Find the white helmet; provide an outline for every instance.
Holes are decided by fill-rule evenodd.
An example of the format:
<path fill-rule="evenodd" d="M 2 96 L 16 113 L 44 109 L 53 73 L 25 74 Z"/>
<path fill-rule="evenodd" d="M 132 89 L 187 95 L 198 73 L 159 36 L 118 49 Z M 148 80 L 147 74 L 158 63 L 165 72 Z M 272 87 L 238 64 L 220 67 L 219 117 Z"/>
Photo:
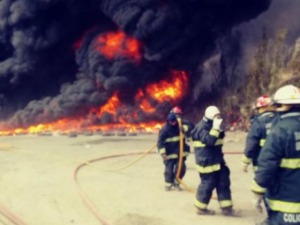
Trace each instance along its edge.
<path fill-rule="evenodd" d="M 274 96 L 273 101 L 278 104 L 289 105 L 296 104 L 300 104 L 300 89 L 297 87 L 293 85 L 287 85 L 280 88 L 275 92 Z"/>
<path fill-rule="evenodd" d="M 215 116 L 215 115 L 220 114 L 220 113 L 219 109 L 215 106 L 210 106 L 206 108 L 205 113 L 205 117 L 211 120 L 213 120 Z"/>

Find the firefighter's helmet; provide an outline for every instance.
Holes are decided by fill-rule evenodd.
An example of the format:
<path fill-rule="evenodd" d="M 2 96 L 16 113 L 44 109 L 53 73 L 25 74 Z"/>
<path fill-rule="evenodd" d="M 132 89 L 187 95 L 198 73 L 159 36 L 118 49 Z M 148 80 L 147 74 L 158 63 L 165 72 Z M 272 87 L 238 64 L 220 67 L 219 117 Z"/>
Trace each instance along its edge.
<path fill-rule="evenodd" d="M 177 118 L 175 114 L 173 113 L 169 113 L 167 117 L 167 121 L 171 122 L 172 123 L 177 121 Z"/>
<path fill-rule="evenodd" d="M 205 117 L 208 119 L 213 120 L 215 116 L 215 115 L 220 114 L 220 113 L 219 109 L 215 106 L 208 106 L 205 111 Z"/>
<path fill-rule="evenodd" d="M 297 87 L 293 85 L 287 85 L 280 88 L 275 92 L 273 100 L 275 104 L 288 105 L 300 104 L 300 89 Z"/>
<path fill-rule="evenodd" d="M 271 103 L 272 102 L 270 97 L 267 95 L 262 95 L 264 96 L 260 96 L 256 101 L 255 104 L 255 108 L 258 109 L 260 108 L 269 106 Z"/>
<path fill-rule="evenodd" d="M 170 113 L 173 113 L 177 115 L 182 115 L 182 111 L 180 107 L 176 106 L 175 107 L 171 109 Z"/>

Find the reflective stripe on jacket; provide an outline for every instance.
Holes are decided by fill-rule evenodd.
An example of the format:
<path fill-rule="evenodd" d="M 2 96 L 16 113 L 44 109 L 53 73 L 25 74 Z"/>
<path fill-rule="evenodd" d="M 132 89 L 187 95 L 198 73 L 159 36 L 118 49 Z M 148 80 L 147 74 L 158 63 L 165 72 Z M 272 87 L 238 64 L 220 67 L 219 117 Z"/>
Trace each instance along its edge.
<path fill-rule="evenodd" d="M 286 213 L 300 213 L 300 136 L 300 112 L 289 112 L 282 115 L 270 133 L 260 154 L 258 160 L 258 169 L 255 173 L 254 185 L 252 187 L 252 191 L 259 193 L 263 193 L 266 188 L 266 195 L 268 204 L 271 210 Z"/>
<path fill-rule="evenodd" d="M 253 167 L 257 165 L 257 159 L 261 150 L 265 143 L 266 138 L 271 129 L 273 124 L 278 120 L 278 117 L 276 113 L 272 112 L 264 112 L 253 119 L 250 129 L 248 133 L 246 141 L 246 145 L 242 159 L 242 163 L 243 162 L 247 164 L 253 163 Z"/>
<path fill-rule="evenodd" d="M 222 149 L 223 144 L 224 132 L 218 130 L 212 129 L 212 121 L 204 117 L 196 126 L 192 133 L 193 143 L 195 154 L 197 169 L 199 173 L 209 173 L 214 172 L 220 170 L 222 163 L 226 163 L 224 161 Z"/>
<path fill-rule="evenodd" d="M 170 159 L 174 159 L 179 157 L 180 145 L 179 127 L 176 125 L 173 126 L 167 123 L 162 127 L 162 128 L 159 133 L 158 137 L 157 146 L 159 154 L 166 154 L 169 160 Z M 182 125 L 184 133 L 185 134 L 189 134 L 193 128 L 193 124 L 182 121 Z M 188 146 L 185 141 L 185 136 L 187 135 L 184 135 L 184 151 L 183 156 L 187 156 L 189 154 L 190 150 L 189 144 Z"/>

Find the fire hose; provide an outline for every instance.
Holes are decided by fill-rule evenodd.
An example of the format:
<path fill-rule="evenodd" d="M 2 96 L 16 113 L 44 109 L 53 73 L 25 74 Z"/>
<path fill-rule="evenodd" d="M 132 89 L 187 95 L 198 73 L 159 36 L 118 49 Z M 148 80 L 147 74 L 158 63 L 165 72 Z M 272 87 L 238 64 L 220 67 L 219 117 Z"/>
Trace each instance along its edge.
<path fill-rule="evenodd" d="M 109 171 L 118 171 L 127 168 L 135 163 L 140 160 L 152 151 L 156 145 L 152 146 L 148 151 L 140 153 L 128 153 L 116 155 L 112 155 L 106 156 L 99 158 L 90 160 L 79 165 L 78 165 L 74 171 L 73 175 L 77 188 L 79 194 L 84 203 L 88 209 L 92 212 L 99 222 L 103 225 L 111 225 L 100 213 L 89 198 L 87 196 L 82 189 L 79 182 L 78 175 L 80 169 L 86 166 L 88 166 L 95 162 L 111 158 L 121 157 L 135 155 L 141 155 L 140 157 L 123 167 L 113 169 L 109 169 Z"/>
<path fill-rule="evenodd" d="M 180 142 L 179 143 L 180 147 L 179 156 L 179 160 L 176 175 L 176 180 L 181 184 L 190 192 L 195 192 L 185 184 L 180 177 L 181 172 L 182 168 L 184 153 L 184 132 L 182 124 L 182 122 L 181 118 L 178 117 L 177 119 L 179 128 L 179 138 Z"/>
<path fill-rule="evenodd" d="M 143 158 L 152 151 L 156 146 L 156 144 L 155 144 L 145 152 L 139 153 L 130 153 L 126 154 L 109 156 L 91 160 L 85 162 L 76 167 L 73 176 L 76 183 L 79 194 L 82 199 L 84 203 L 96 217 L 103 225 L 109 225 L 109 224 L 98 212 L 95 207 L 92 203 L 87 197 L 82 190 L 79 184 L 78 180 L 77 175 L 80 169 L 81 168 L 87 165 L 91 167 L 91 163 L 108 158 L 112 158 L 117 157 L 129 155 L 140 155 L 140 156 L 131 162 L 124 166 L 117 168 L 112 169 L 106 168 L 101 167 L 102 170 L 114 172 L 115 171 L 119 171 L 127 168 L 131 166 Z M 0 204 L 0 213 L 16 225 L 27 225 L 23 221 L 16 216 L 7 209 Z"/>
<path fill-rule="evenodd" d="M 6 218 L 11 222 L 16 225 L 27 225 L 27 223 L 23 222 L 19 217 L 14 214 L 9 210 L 1 204 L 0 205 L 0 214 L 4 216 Z M 2 224 L 6 224 L 2 221 L 1 222 Z"/>
<path fill-rule="evenodd" d="M 140 160 L 152 151 L 156 145 L 153 145 L 148 151 L 144 152 L 131 153 L 127 153 L 115 155 L 110 155 L 94 159 L 92 159 L 77 166 L 75 170 L 74 171 L 73 175 L 77 188 L 79 195 L 86 206 L 102 225 L 111 225 L 101 214 L 97 209 L 93 203 L 87 196 L 82 189 L 78 178 L 78 174 L 81 168 L 83 168 L 86 166 L 91 166 L 93 162 L 94 163 L 103 160 L 120 157 L 130 156 L 137 155 L 142 155 L 125 166 L 119 168 L 111 169 L 105 169 L 108 171 L 118 171 L 127 168 L 131 166 Z M 188 190 L 192 192 L 194 192 L 180 179 L 177 180 Z M 241 154 L 241 152 L 229 152 L 225 154 Z M 176 176 L 176 180 L 179 175 L 178 170 Z M 182 166 L 182 162 L 181 160 L 181 164 Z"/>
<path fill-rule="evenodd" d="M 95 206 L 93 204 L 87 197 L 84 193 L 79 184 L 79 181 L 77 176 L 80 169 L 85 166 L 92 166 L 91 164 L 97 161 L 103 160 L 108 158 L 112 158 L 131 155 L 140 155 L 136 159 L 124 166 L 117 168 L 110 169 L 101 167 L 102 170 L 114 172 L 115 171 L 119 171 L 127 168 L 131 166 L 143 158 L 152 151 L 156 147 L 155 143 L 150 149 L 145 152 L 139 153 L 130 153 L 118 155 L 113 155 L 100 158 L 87 161 L 77 166 L 73 174 L 74 179 L 77 186 L 77 189 L 79 194 L 83 201 L 83 202 L 88 208 L 96 217 L 103 225 L 110 225 L 100 214 L 97 210 Z M 0 214 L 1 214 L 5 217 L 11 222 L 16 225 L 28 225 L 1 204 L 0 205 Z M 53 157 L 50 158 L 54 158 L 59 159 L 61 158 L 51 156 Z M 2 221 L 0 220 L 0 223 L 7 225 Z M 74 162 L 77 163 L 79 162 Z"/>
<path fill-rule="evenodd" d="M 79 182 L 78 175 L 80 169 L 86 166 L 90 166 L 101 169 L 107 171 L 119 171 L 127 168 L 133 165 L 146 156 L 152 152 L 156 145 L 155 143 L 150 149 L 144 152 L 130 153 L 115 155 L 104 156 L 100 158 L 92 159 L 82 163 L 76 167 L 73 173 L 73 177 L 76 184 L 77 189 L 80 196 L 86 206 L 94 215 L 102 225 L 111 225 L 99 212 L 94 205 L 89 199 L 84 192 L 81 187 Z M 122 167 L 112 169 L 100 167 L 96 167 L 91 164 L 98 161 L 112 158 L 128 156 L 132 156 L 133 155 L 140 155 L 139 157 L 126 165 Z M 182 167 L 183 159 L 183 133 L 181 128 L 180 131 L 180 149 L 178 169 L 176 174 L 176 178 L 188 191 L 193 192 L 180 178 L 180 172 Z M 10 211 L 0 204 L 0 213 L 4 216 L 15 225 L 28 225 Z M 241 152 L 228 152 L 225 154 L 241 154 Z M 182 126 L 182 123 L 180 119 L 180 126 Z"/>
<path fill-rule="evenodd" d="M 12 223 L 16 225 L 27 225 L 27 223 L 23 222 L 19 217 L 14 214 L 2 204 L 0 202 L 0 214 L 10 221 Z M 4 150 L 5 151 L 10 150 L 14 148 L 14 146 L 10 145 L 3 144 L 1 145 L 0 146 L 0 150 Z M 7 223 L 3 222 L 5 221 L 0 220 L 0 223 L 6 225 Z"/>

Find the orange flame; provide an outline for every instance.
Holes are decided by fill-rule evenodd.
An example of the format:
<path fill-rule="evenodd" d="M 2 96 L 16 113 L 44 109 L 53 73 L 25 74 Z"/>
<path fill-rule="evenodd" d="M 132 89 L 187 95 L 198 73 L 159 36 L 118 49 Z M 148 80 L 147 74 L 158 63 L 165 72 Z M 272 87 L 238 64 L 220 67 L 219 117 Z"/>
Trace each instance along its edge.
<path fill-rule="evenodd" d="M 35 134 L 51 132 L 60 132 L 83 131 L 89 130 L 90 131 L 108 131 L 115 130 L 131 132 L 144 131 L 148 132 L 153 131 L 157 131 L 163 125 L 163 121 L 158 121 L 144 122 L 136 124 L 129 124 L 130 118 L 137 118 L 137 110 L 140 110 L 146 114 L 150 115 L 156 113 L 156 105 L 166 101 L 174 105 L 179 103 L 185 95 L 188 88 L 188 80 L 186 72 L 182 71 L 171 71 L 170 75 L 167 80 L 164 80 L 158 83 L 154 83 L 147 86 L 143 89 L 139 89 L 135 97 L 136 107 L 136 111 L 131 113 L 130 115 L 122 115 L 117 118 L 116 113 L 117 109 L 126 109 L 126 106 L 121 103 L 118 97 L 118 93 L 114 93 L 112 97 L 108 100 L 106 104 L 96 109 L 90 109 L 90 116 L 94 116 L 101 118 L 106 112 L 114 117 L 113 124 L 97 125 L 87 122 L 87 118 L 67 118 L 51 123 L 46 123 L 28 127 L 29 128 L 19 128 L 12 130 L 8 130 L 0 131 L 0 135 L 18 135 L 30 133 Z M 155 101 L 149 101 L 150 98 Z"/>
<path fill-rule="evenodd" d="M 152 98 L 153 98 L 159 102 L 163 102 L 168 100 L 175 101 L 179 101 L 186 94 L 188 81 L 187 78 L 186 73 L 183 71 L 173 71 L 172 70 L 171 75 L 169 80 L 162 81 L 158 83 L 150 84 L 152 85 L 147 86 L 147 92 L 151 94 Z"/>
<path fill-rule="evenodd" d="M 120 100 L 118 98 L 117 94 L 115 93 L 104 106 L 101 107 L 99 111 L 100 111 L 100 115 L 102 115 L 104 111 L 105 112 L 110 113 L 110 114 L 114 114 L 116 110 L 116 109 L 120 104 Z"/>
<path fill-rule="evenodd" d="M 126 35 L 125 33 L 121 31 L 116 31 L 118 32 L 113 32 L 99 35 L 97 39 L 96 49 L 102 53 L 107 59 L 112 59 L 115 57 L 121 56 L 131 58 L 135 60 L 135 61 L 139 61 L 141 58 L 140 50 L 141 46 L 139 42 L 135 39 L 127 36 Z"/>

